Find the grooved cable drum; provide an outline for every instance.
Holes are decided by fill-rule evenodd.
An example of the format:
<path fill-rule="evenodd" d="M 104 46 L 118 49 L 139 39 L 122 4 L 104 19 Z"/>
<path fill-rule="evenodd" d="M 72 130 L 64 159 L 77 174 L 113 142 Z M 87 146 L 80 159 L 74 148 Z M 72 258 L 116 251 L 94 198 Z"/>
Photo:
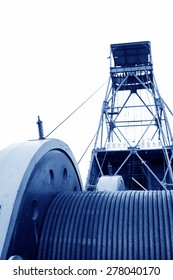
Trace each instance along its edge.
<path fill-rule="evenodd" d="M 37 259 L 58 259 L 73 259 L 106 260 L 110 259 L 115 260 L 148 259 L 146 260 L 167 259 L 173 259 L 173 191 L 121 191 L 117 192 L 89 192 L 59 193 L 51 203 L 48 209 L 42 228 L 39 239 Z"/>

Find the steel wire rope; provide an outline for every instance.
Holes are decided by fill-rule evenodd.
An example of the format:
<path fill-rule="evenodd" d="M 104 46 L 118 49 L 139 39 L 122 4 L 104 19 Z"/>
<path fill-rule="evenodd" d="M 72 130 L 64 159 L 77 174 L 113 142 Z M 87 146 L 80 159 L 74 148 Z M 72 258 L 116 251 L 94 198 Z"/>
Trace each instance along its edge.
<path fill-rule="evenodd" d="M 163 209 L 164 223 L 164 227 L 163 227 L 164 229 L 163 234 L 165 238 L 165 242 L 166 248 L 169 248 L 171 244 L 171 238 L 172 234 L 171 233 L 172 229 L 170 227 L 170 222 L 169 218 L 170 216 L 168 204 L 169 202 L 168 203 L 168 198 L 167 193 L 162 193 L 163 199 Z M 171 257 L 170 250 L 165 250 L 166 256 L 167 259 Z"/>
<path fill-rule="evenodd" d="M 85 150 L 77 163 L 79 166 L 79 164 L 83 158 L 90 147 L 92 143 L 93 142 L 95 137 L 96 137 L 97 132 L 96 132 L 89 143 L 86 149 Z"/>
<path fill-rule="evenodd" d="M 54 260 L 62 259 L 73 260 L 88 260 L 119 260 L 169 260 L 173 259 L 173 250 L 172 246 L 173 242 L 173 191 L 128 191 L 120 192 L 80 192 L 72 194 L 67 192 L 62 194 L 60 192 L 51 203 L 46 214 L 40 234 L 37 259 Z"/>
<path fill-rule="evenodd" d="M 166 246 L 165 239 L 165 232 L 163 231 L 165 223 L 164 220 L 164 209 L 163 200 L 163 196 L 161 191 L 159 191 L 157 201 L 158 217 L 158 232 L 156 236 L 158 238 L 155 240 L 160 240 L 159 245 L 160 253 L 160 257 L 161 259 L 165 259 L 166 258 L 166 254 L 165 247 Z"/>
<path fill-rule="evenodd" d="M 88 192 L 89 196 L 88 194 L 88 202 L 86 205 L 86 209 L 83 213 L 83 225 L 81 229 L 82 237 L 83 237 L 81 241 L 82 247 L 82 249 L 79 248 L 81 259 L 85 259 L 86 254 L 87 255 L 87 259 L 90 259 L 92 252 L 93 236 L 93 232 L 94 218 L 95 218 L 93 213 L 97 214 L 96 213 L 96 203 L 97 195 L 92 195 L 92 193 Z"/>
<path fill-rule="evenodd" d="M 57 129 L 67 120 L 75 113 L 88 101 L 104 86 L 108 81 L 108 79 L 95 91 L 84 101 L 71 113 L 61 122 L 49 133 L 45 136 L 45 139 L 48 137 Z"/>
<path fill-rule="evenodd" d="M 123 209 L 122 218 L 122 244 L 123 250 L 122 248 L 121 254 L 123 259 L 127 259 L 128 247 L 128 237 L 129 239 L 128 232 L 128 228 L 127 226 L 129 218 L 129 209 L 130 193 L 129 194 L 125 191 L 126 192 L 121 192 L 123 193 L 122 200 L 122 205 L 124 206 L 120 207 Z"/>
<path fill-rule="evenodd" d="M 171 252 L 170 252 L 172 257 L 173 254 L 173 236 L 172 232 L 173 226 L 173 213 L 171 209 L 172 209 L 173 205 L 173 199 L 171 195 L 170 196 L 170 192 L 168 193 L 167 191 L 167 201 L 169 210 L 168 211 L 169 215 L 170 227 L 169 231 L 170 229 L 170 240 Z"/>
<path fill-rule="evenodd" d="M 91 255 L 91 259 L 97 259 L 98 243 L 98 231 L 99 229 L 98 222 L 100 219 L 100 206 L 102 203 L 103 197 L 103 193 L 101 192 L 95 192 L 96 194 L 96 200 L 95 198 L 96 203 L 94 211 L 95 211 L 94 213 L 92 209 L 90 212 L 90 213 L 93 212 L 93 221 L 92 238 L 92 250 L 90 254 Z M 90 231 L 91 233 L 91 228 Z"/>
<path fill-rule="evenodd" d="M 106 242 L 107 240 L 106 247 L 105 258 L 108 260 L 112 259 L 113 254 L 114 250 L 113 241 L 114 233 L 113 229 L 114 223 L 114 217 L 113 212 L 115 204 L 115 195 L 113 195 L 112 197 L 111 192 L 109 192 L 109 196 L 107 202 L 108 200 L 108 207 L 106 207 L 105 216 L 104 221 L 106 225 L 106 229 L 104 225 L 104 228 L 103 235 L 106 235 L 107 237 Z M 109 222 L 110 220 L 110 224 Z"/>
<path fill-rule="evenodd" d="M 55 235 L 54 236 L 54 237 L 56 241 L 56 246 L 53 246 L 53 256 L 56 256 L 52 258 L 54 259 L 59 259 L 59 258 L 63 259 L 67 259 L 67 254 L 68 250 L 67 249 L 71 241 L 69 237 L 69 232 L 73 231 L 74 223 L 71 223 L 72 219 L 72 217 L 76 217 L 76 213 L 75 210 L 77 208 L 78 210 L 79 199 L 78 201 L 79 194 L 80 192 L 75 193 L 75 192 L 71 194 L 70 193 L 70 198 L 68 199 L 67 204 L 62 206 L 61 210 L 61 214 L 65 218 L 61 220 L 61 224 L 59 226 L 58 217 L 57 218 L 57 223 L 56 228 L 57 230 Z M 66 196 L 67 192 L 66 194 L 65 192 L 65 198 Z M 76 205 L 76 208 L 74 206 Z M 68 218 L 69 216 L 69 220 Z"/>
<path fill-rule="evenodd" d="M 74 258 L 77 258 L 79 254 L 80 257 L 80 244 L 82 244 L 81 241 L 77 243 L 77 240 L 80 240 L 80 227 L 82 227 L 84 222 L 82 218 L 86 201 L 85 201 L 83 193 L 81 193 L 82 195 L 81 199 L 80 197 L 80 192 L 78 195 L 77 203 L 75 204 L 75 208 L 77 209 L 74 209 L 73 214 L 75 217 L 74 223 L 71 216 L 69 223 L 70 223 L 70 226 L 68 231 L 67 242 L 68 240 L 67 249 L 66 248 L 67 252 L 66 254 L 68 260 L 69 259 L 71 258 L 71 254 L 73 253 Z"/>
<path fill-rule="evenodd" d="M 134 215 L 136 208 L 135 209 L 136 204 L 135 201 L 136 193 L 135 191 L 131 191 L 129 196 L 129 200 L 128 215 L 129 215 L 128 220 L 127 226 L 128 228 L 128 240 L 127 255 L 127 259 L 128 257 L 131 261 L 133 258 L 134 253 L 133 250 L 134 246 L 132 245 L 134 241 Z"/>
<path fill-rule="evenodd" d="M 108 247 L 107 242 L 108 244 L 108 235 L 110 228 L 110 224 L 109 222 L 111 218 L 109 212 L 110 214 L 110 210 L 112 198 L 111 192 L 103 192 L 103 194 L 105 197 L 105 204 L 103 204 L 103 207 L 101 213 L 100 213 L 102 217 L 102 226 L 100 227 L 99 228 L 100 231 L 98 231 L 99 235 L 101 232 L 100 239 L 102 246 L 101 244 L 101 249 L 100 253 L 101 259 L 107 259 L 107 255 Z"/>

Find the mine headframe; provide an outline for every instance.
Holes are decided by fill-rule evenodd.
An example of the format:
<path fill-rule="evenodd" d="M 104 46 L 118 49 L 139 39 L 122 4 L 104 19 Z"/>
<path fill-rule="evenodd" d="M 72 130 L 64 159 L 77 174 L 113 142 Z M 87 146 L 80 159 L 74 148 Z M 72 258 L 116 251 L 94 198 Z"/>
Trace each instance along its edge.
<path fill-rule="evenodd" d="M 172 154 L 172 149 L 173 139 L 166 111 L 168 107 L 161 96 L 154 77 L 153 66 L 151 51 L 151 45 L 149 41 L 142 42 L 115 44 L 111 44 L 110 49 L 110 77 L 104 101 L 102 106 L 101 115 L 92 156 L 86 185 L 88 189 L 95 189 L 100 177 L 107 175 L 113 176 L 120 175 L 123 177 L 126 189 L 157 189 L 173 189 Z"/>

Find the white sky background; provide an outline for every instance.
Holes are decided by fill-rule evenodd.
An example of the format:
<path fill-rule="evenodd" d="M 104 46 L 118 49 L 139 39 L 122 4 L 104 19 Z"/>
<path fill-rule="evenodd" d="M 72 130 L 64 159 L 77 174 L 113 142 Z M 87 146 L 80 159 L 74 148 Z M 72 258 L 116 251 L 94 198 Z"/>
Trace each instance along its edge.
<path fill-rule="evenodd" d="M 154 71 L 161 95 L 173 111 L 172 73 L 173 57 L 172 41 L 173 37 L 172 32 L 173 27 L 172 4 L 169 0 L 161 1 L 147 0 L 143 1 L 135 0 L 101 0 L 72 0 L 61 1 L 27 0 L 16 1 L 0 0 L 0 135 L 0 149 L 14 143 L 38 138 L 36 121 L 39 114 L 44 125 L 45 136 L 62 121 L 109 78 L 109 47 L 111 43 L 117 43 L 147 40 L 151 41 Z M 97 128 L 106 87 L 104 87 L 83 107 L 50 136 L 67 142 L 77 161 L 78 161 L 95 133 Z M 84 158 L 79 166 L 84 183 L 88 172 L 91 148 L 89 152 Z"/>

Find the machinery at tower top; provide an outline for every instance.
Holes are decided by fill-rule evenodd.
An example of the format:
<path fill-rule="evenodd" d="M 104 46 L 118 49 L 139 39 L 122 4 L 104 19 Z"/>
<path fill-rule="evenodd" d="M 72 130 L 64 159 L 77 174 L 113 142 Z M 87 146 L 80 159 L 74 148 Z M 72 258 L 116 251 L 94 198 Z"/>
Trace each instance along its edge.
<path fill-rule="evenodd" d="M 115 176 L 119 175 L 123 177 L 125 189 L 140 190 L 152 190 L 173 189 L 172 157 L 173 137 L 166 112 L 167 106 L 159 92 L 154 75 L 151 51 L 151 45 L 149 41 L 142 42 L 115 44 L 111 44 L 110 49 L 110 77 L 104 101 L 102 107 L 100 120 L 96 137 L 86 184 L 87 189 L 97 189 L 98 182 L 106 176 L 115 180 Z"/>

